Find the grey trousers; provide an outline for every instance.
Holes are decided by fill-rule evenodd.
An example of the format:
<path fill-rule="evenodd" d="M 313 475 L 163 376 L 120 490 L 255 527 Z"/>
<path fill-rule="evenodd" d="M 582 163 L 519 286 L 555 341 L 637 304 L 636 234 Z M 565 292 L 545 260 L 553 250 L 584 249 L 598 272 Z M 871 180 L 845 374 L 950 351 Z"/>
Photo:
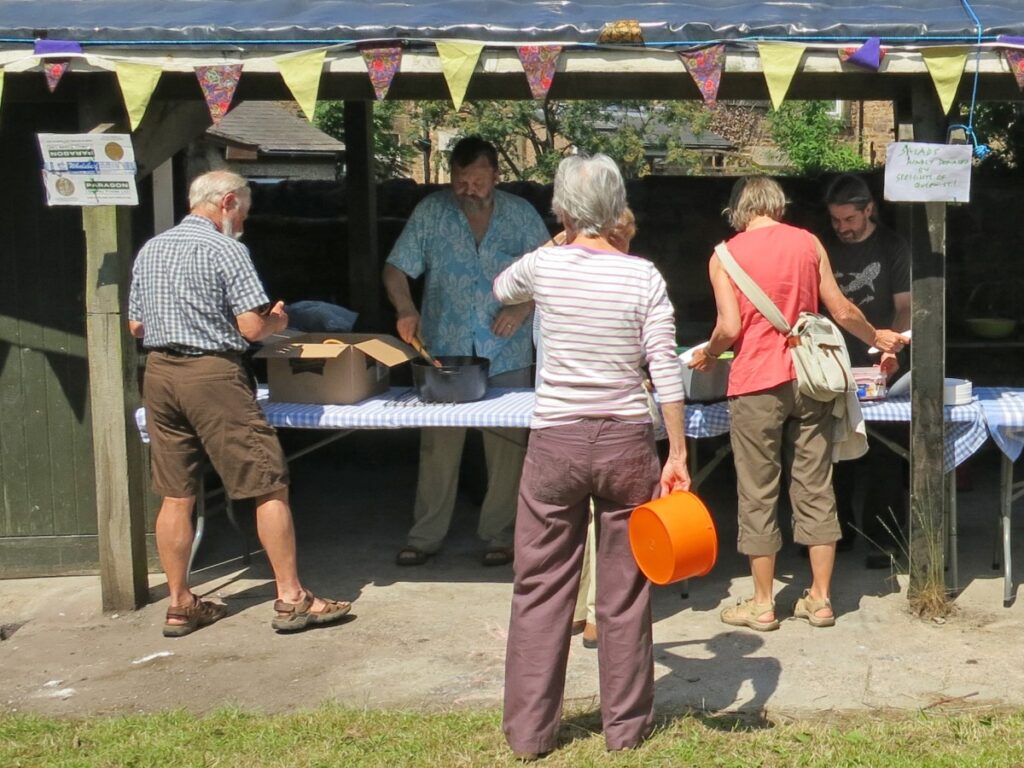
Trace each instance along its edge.
<path fill-rule="evenodd" d="M 789 478 L 789 495 L 793 513 L 794 542 L 804 545 L 829 544 L 840 539 L 841 535 L 832 483 L 831 438 L 833 431 L 832 403 L 823 403 L 800 395 L 795 380 L 766 391 L 732 398 L 729 402 L 731 429 L 730 436 L 737 476 L 738 496 L 738 552 L 750 556 L 769 556 L 781 550 L 782 538 L 778 523 L 777 507 L 783 466 Z"/>
<path fill-rule="evenodd" d="M 573 615 L 583 562 L 590 501 L 593 497 L 597 537 L 596 604 L 601 710 L 607 748 L 614 750 L 634 747 L 649 735 L 653 722 L 654 685 L 650 586 L 632 558 L 628 538 L 628 521 L 633 508 L 657 495 L 660 472 L 651 425 L 626 423 L 601 419 L 587 419 L 575 424 L 535 430 L 531 434 L 521 482 L 515 534 L 514 588 L 506 657 L 503 730 L 513 751 L 543 753 L 555 748 L 559 729 Z"/>
<path fill-rule="evenodd" d="M 414 523 L 407 537 L 407 545 L 432 554 L 440 549 L 450 525 L 457 493 L 459 470 L 466 433 L 466 428 L 422 428 L 421 434 L 418 481 L 413 515 Z M 516 503 L 527 434 L 526 429 L 487 429 L 482 431 L 488 478 L 487 491 L 481 508 L 477 535 L 490 547 L 512 547 Z M 529 387 L 532 383 L 529 369 L 516 369 L 488 379 L 488 387 Z"/>

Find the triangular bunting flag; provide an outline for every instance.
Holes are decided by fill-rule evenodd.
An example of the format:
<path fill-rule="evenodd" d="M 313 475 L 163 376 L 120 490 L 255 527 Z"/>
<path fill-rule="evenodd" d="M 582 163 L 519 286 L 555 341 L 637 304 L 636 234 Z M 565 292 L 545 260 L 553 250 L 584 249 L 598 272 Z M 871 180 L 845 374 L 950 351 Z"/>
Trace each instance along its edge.
<path fill-rule="evenodd" d="M 371 48 L 366 48 L 361 51 L 374 92 L 377 100 L 384 100 L 394 76 L 399 71 L 402 54 L 402 47 Z"/>
<path fill-rule="evenodd" d="M 1016 49 L 1005 49 L 1004 54 L 1008 65 L 1015 77 L 1019 88 L 1024 91 L 1024 50 Z"/>
<path fill-rule="evenodd" d="M 62 77 L 69 65 L 69 61 L 65 60 L 51 60 L 43 62 L 43 67 L 46 78 L 47 86 L 51 94 L 54 92 Z"/>
<path fill-rule="evenodd" d="M 437 42 L 436 47 L 439 55 L 444 76 L 449 88 L 455 110 L 458 111 L 461 107 L 472 75 L 484 46 L 478 43 L 467 43 Z"/>
<path fill-rule="evenodd" d="M 562 48 L 558 45 L 540 46 L 529 45 L 518 47 L 519 57 L 527 77 L 533 98 L 537 100 L 545 99 L 552 83 L 554 74 Z"/>
<path fill-rule="evenodd" d="M 796 71 L 800 64 L 805 49 L 803 45 L 784 43 L 764 42 L 757 45 L 773 108 L 777 111 L 781 106 Z"/>
<path fill-rule="evenodd" d="M 705 102 L 710 105 L 715 104 L 725 61 L 725 47 L 722 43 L 695 51 L 678 52 L 682 62 L 700 90 Z"/>
<path fill-rule="evenodd" d="M 310 122 L 313 120 L 323 65 L 326 55 L 326 48 L 294 55 L 281 56 L 274 59 L 287 86 Z"/>
<path fill-rule="evenodd" d="M 921 52 L 938 93 L 944 114 L 948 114 L 953 104 L 969 50 L 967 46 L 944 46 L 940 47 L 923 48 Z"/>
<path fill-rule="evenodd" d="M 195 72 L 208 107 L 213 125 L 217 125 L 229 110 L 241 75 L 243 64 L 233 64 L 202 66 L 195 67 Z"/>
<path fill-rule="evenodd" d="M 122 93 L 129 119 L 131 132 L 135 130 L 141 122 L 144 114 L 162 73 L 162 68 L 159 66 L 129 62 L 115 61 L 115 71 Z"/>
<path fill-rule="evenodd" d="M 871 37 L 860 48 L 844 48 L 839 51 L 839 57 L 843 62 L 859 66 L 870 70 L 877 71 L 885 54 L 881 47 L 879 38 Z"/>

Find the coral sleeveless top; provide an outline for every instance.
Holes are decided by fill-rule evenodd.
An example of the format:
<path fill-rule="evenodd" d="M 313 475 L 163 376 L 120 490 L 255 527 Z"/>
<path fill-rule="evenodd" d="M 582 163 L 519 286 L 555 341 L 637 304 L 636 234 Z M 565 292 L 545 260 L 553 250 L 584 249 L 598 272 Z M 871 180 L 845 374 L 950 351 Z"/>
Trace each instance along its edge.
<path fill-rule="evenodd" d="M 802 311 L 818 312 L 820 275 L 816 238 L 805 230 L 781 223 L 739 233 L 726 243 L 738 263 L 774 302 L 791 325 Z M 730 397 L 768 390 L 796 378 L 793 362 L 783 334 L 775 329 L 740 290 L 733 284 L 739 303 L 741 320 L 741 332 L 734 346 L 735 356 L 730 371 L 727 393 Z"/>

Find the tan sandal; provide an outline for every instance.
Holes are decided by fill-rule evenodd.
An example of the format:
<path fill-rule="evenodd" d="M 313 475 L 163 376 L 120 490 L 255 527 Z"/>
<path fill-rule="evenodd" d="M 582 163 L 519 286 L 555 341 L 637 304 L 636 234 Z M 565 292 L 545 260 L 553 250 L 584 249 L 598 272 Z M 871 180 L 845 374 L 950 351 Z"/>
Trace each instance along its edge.
<path fill-rule="evenodd" d="M 832 610 L 830 599 L 816 600 L 810 596 L 809 591 L 805 589 L 802 597 L 796 601 L 793 611 L 793 618 L 806 619 L 812 627 L 833 627 L 835 623 L 835 614 L 828 616 L 818 616 L 817 612 L 824 609 Z"/>
<path fill-rule="evenodd" d="M 227 615 L 227 606 L 220 604 L 202 600 L 193 595 L 194 601 L 191 606 L 170 606 L 167 610 L 163 633 L 164 637 L 182 637 L 192 633 L 198 628 L 209 625 L 219 620 Z"/>
<path fill-rule="evenodd" d="M 275 617 L 272 621 L 272 627 L 279 632 L 287 632 L 300 630 L 312 625 L 322 625 L 336 622 L 349 613 L 351 609 L 351 603 L 343 601 L 335 601 L 321 598 L 325 606 L 319 611 L 313 611 L 312 607 L 316 598 L 309 590 L 305 590 L 302 599 L 296 603 L 291 603 L 278 599 L 274 604 Z"/>
<path fill-rule="evenodd" d="M 744 626 L 757 631 L 768 631 L 777 630 L 780 625 L 778 620 L 774 616 L 775 607 L 773 602 L 756 604 L 752 598 L 722 609 L 720 617 L 724 623 L 735 626 Z M 773 618 L 768 621 L 761 620 L 761 616 L 767 613 L 773 613 Z"/>

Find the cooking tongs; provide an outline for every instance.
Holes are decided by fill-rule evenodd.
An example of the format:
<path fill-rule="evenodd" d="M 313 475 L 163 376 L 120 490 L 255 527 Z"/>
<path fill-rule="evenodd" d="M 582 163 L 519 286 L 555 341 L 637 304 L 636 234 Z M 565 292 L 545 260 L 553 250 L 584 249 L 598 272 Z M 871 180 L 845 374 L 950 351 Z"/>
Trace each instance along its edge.
<path fill-rule="evenodd" d="M 424 358 L 427 362 L 437 368 L 445 367 L 428 352 L 418 332 L 413 337 L 411 344 L 418 354 Z"/>

